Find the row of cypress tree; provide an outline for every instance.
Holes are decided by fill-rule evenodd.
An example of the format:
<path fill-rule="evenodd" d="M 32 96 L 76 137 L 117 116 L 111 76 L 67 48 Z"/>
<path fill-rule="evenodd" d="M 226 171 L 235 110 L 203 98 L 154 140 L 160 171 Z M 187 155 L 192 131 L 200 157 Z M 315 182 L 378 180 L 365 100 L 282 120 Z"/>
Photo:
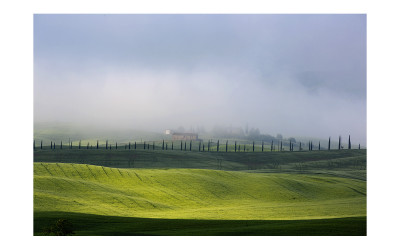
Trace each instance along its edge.
<path fill-rule="evenodd" d="M 128 145 L 125 144 L 124 148 L 129 150 L 132 148 L 136 150 L 137 148 L 137 143 L 132 144 L 129 141 Z M 187 150 L 187 141 L 180 141 L 180 151 Z M 200 141 L 198 145 L 198 151 L 205 151 L 205 144 Z M 314 151 L 314 146 L 312 141 L 308 141 L 308 151 Z M 241 145 L 238 145 L 236 140 L 234 146 L 234 152 L 241 151 Z M 163 140 L 161 150 L 168 150 L 168 143 Z M 105 149 L 112 150 L 112 145 L 106 139 Z M 295 143 L 290 140 L 289 143 L 289 151 L 294 151 L 294 145 Z M 344 148 L 341 141 L 341 136 L 339 136 L 338 151 Z M 150 143 L 143 142 L 143 149 L 146 149 L 150 150 Z M 281 140 L 278 146 L 278 151 L 283 151 L 283 143 Z M 50 149 L 56 149 L 56 143 L 51 140 Z M 270 151 L 275 151 L 274 141 L 272 139 Z M 218 139 L 216 146 L 216 151 L 219 152 L 220 150 L 220 143 Z M 351 139 L 349 134 L 348 141 L 348 149 L 351 149 Z M 328 150 L 331 150 L 331 139 L 329 136 L 328 145 Z M 210 139 L 207 144 L 207 151 L 210 151 L 211 143 Z M 93 149 L 93 145 L 89 145 L 89 141 L 86 146 L 86 149 Z M 225 152 L 228 152 L 228 139 L 225 144 Z M 252 143 L 252 151 L 255 152 L 255 140 Z M 298 150 L 301 151 L 303 150 L 301 141 L 300 141 Z M 189 143 L 189 151 L 192 151 L 192 140 Z M 261 151 L 264 152 L 264 141 L 262 141 L 261 147 Z M 83 148 L 80 140 L 78 144 L 78 149 Z M 153 140 L 151 147 L 155 151 L 155 143 Z M 68 148 L 72 149 L 72 142 L 70 141 L 68 145 Z M 97 141 L 96 150 L 100 148 L 98 139 Z M 63 144 L 61 140 L 59 147 L 61 149 L 63 149 Z M 40 149 L 43 149 L 43 140 L 40 143 Z M 171 150 L 174 150 L 174 145 L 172 141 L 171 146 Z M 321 145 L 319 141 L 318 146 L 318 150 L 321 150 Z M 33 143 L 34 150 L 36 150 L 35 139 Z M 243 146 L 243 151 L 246 151 L 246 143 Z M 118 149 L 118 144 L 116 141 L 115 145 L 115 149 Z M 359 143 L 358 149 L 361 148 Z"/>

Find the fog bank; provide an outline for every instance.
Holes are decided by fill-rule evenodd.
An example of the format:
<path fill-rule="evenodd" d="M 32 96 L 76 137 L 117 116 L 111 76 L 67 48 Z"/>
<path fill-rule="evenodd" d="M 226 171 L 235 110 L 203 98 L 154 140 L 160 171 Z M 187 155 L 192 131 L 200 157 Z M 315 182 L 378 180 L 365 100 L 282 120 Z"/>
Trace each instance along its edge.
<path fill-rule="evenodd" d="M 34 25 L 34 122 L 69 122 L 119 130 L 129 128 L 162 132 L 167 129 L 202 127 L 209 131 L 216 126 L 250 127 L 259 128 L 262 133 L 274 135 L 317 137 L 322 138 L 351 135 L 354 140 L 366 144 L 366 24 L 364 15 L 35 15 Z"/>

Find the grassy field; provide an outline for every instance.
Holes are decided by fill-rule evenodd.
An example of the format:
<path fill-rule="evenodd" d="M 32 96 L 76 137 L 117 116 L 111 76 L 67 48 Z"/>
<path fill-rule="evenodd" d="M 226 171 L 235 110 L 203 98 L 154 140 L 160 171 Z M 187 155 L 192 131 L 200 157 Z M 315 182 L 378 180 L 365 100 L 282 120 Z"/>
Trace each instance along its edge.
<path fill-rule="evenodd" d="M 40 150 L 34 150 L 34 162 L 41 162 L 77 163 L 120 168 L 152 168 L 156 169 L 165 168 L 182 168 L 205 169 L 274 173 L 322 174 L 332 176 L 345 177 L 366 180 L 366 150 L 341 150 L 319 151 L 285 152 L 243 152 L 239 153 L 229 152 L 194 152 L 175 150 L 130 150 L 120 149 L 116 150 L 94 149 L 57 149 L 53 150 L 47 149 Z"/>
<path fill-rule="evenodd" d="M 178 219 L 165 219 L 143 218 L 112 216 L 106 216 L 90 214 L 63 212 L 35 212 L 34 217 L 35 235 L 43 235 L 43 228 L 47 227 L 59 218 L 68 218 L 71 222 L 75 231 L 74 235 L 89 236 L 93 235 L 102 236 L 122 236 L 126 235 L 149 236 L 226 236 L 335 236 L 355 236 L 366 235 L 366 217 L 337 218 L 331 219 L 299 220 L 204 220 Z"/>
<path fill-rule="evenodd" d="M 132 169 L 112 168 L 82 164 L 34 162 L 34 192 L 35 236 L 43 233 L 42 229 L 56 218 L 65 217 L 75 223 L 77 235 L 138 235 L 142 234 L 155 235 L 366 235 L 366 182 L 355 175 L 346 178 L 333 176 L 328 172 L 323 174 L 309 173 L 298 174 L 288 173 L 257 173 L 203 169 L 185 169 L 167 168 L 176 165 L 173 159 L 163 165 L 164 169 Z M 323 161 L 323 156 L 307 155 L 316 161 Z M 286 165 L 290 165 L 292 160 L 287 153 Z M 241 163 L 240 158 L 232 160 Z M 304 156 L 290 156 L 295 158 Z M 85 219 L 90 221 L 84 224 Z M 351 164 L 345 168 L 351 168 Z"/>

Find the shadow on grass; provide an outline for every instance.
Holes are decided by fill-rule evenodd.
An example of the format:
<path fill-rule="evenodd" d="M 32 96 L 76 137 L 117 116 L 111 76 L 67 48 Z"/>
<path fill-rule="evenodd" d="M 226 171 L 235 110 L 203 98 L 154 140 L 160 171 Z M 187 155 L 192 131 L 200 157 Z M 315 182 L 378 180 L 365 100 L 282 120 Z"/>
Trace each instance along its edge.
<path fill-rule="evenodd" d="M 286 220 L 282 221 L 276 220 L 208 220 L 170 219 L 159 219 L 107 216 L 77 213 L 57 212 L 34 212 L 34 236 L 45 235 L 44 229 L 60 218 L 67 219 L 73 224 L 74 235 L 109 236 L 141 236 L 146 235 L 150 236 L 154 235 L 169 236 L 271 236 L 366 236 L 366 217 L 337 218 L 333 219 L 299 220 Z"/>

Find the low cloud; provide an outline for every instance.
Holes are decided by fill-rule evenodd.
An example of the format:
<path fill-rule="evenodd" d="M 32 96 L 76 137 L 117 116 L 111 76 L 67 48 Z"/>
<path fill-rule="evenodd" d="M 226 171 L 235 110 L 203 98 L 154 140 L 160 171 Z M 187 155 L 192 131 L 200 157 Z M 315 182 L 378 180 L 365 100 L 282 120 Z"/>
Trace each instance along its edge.
<path fill-rule="evenodd" d="M 333 137 L 351 134 L 355 141 L 366 142 L 366 92 L 365 15 L 122 15 L 35 15 L 34 104 L 34 122 L 51 121 L 69 122 L 116 129 L 131 128 L 157 131 L 182 126 L 187 128 L 200 126 L 210 130 L 216 125 L 259 128 L 261 132 L 273 135 L 281 132 L 284 136 Z"/>

